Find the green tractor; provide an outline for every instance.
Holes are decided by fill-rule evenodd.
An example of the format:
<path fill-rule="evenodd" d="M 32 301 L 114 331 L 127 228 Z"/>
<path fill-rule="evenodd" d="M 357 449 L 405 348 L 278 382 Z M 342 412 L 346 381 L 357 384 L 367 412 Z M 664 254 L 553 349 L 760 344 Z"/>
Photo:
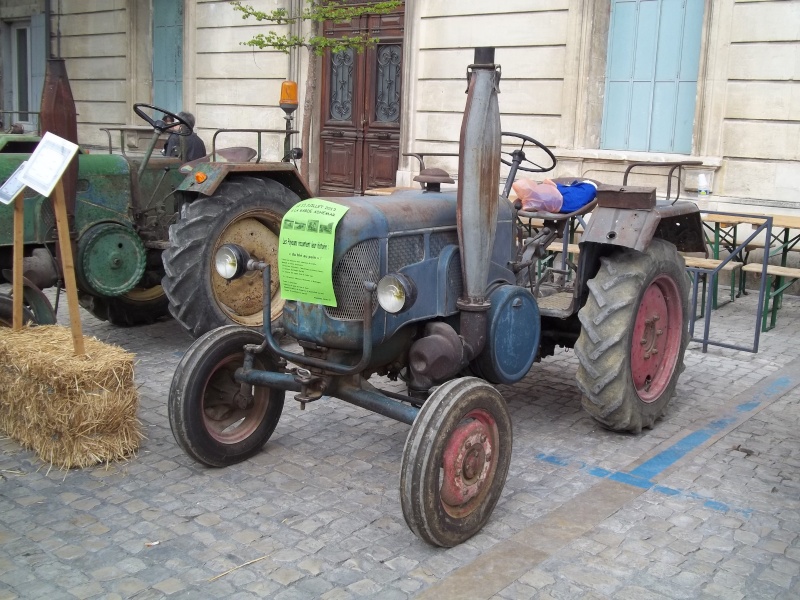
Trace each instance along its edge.
<path fill-rule="evenodd" d="M 72 185 L 65 185 L 80 304 L 96 317 L 122 327 L 148 323 L 172 313 L 194 337 L 223 324 L 262 325 L 262 295 L 260 280 L 254 283 L 251 295 L 246 293 L 247 280 L 231 287 L 213 271 L 213 255 L 223 243 L 241 243 L 262 260 L 271 261 L 277 254 L 277 237 L 283 214 L 298 201 L 312 195 L 290 159 L 299 157 L 299 149 L 290 150 L 286 143 L 284 162 L 261 163 L 261 140 L 264 133 L 292 133 L 288 112 L 286 130 L 220 130 L 215 133 L 211 154 L 190 163 L 159 153 L 165 133 L 191 134 L 188 124 L 170 111 L 147 104 L 135 104 L 134 111 L 153 131 L 143 155 L 112 154 L 109 130 L 109 153 L 78 152 L 76 176 Z M 51 200 L 27 188 L 23 195 L 25 206 L 24 243 L 24 299 L 26 320 L 42 324 L 55 322 L 55 311 L 43 289 L 62 286 L 61 262 L 56 249 L 55 219 Z M 62 61 L 50 61 L 46 78 L 42 104 L 42 127 L 64 137 L 58 126 L 47 128 L 47 123 L 66 123 L 76 131 L 74 105 Z M 31 153 L 39 142 L 39 135 L 0 135 L 0 183 L 4 182 Z M 0 282 L 11 281 L 13 233 L 13 206 L 0 204 Z M 245 147 L 216 149 L 216 137 L 223 132 L 251 133 L 258 141 L 259 151 Z M 0 325 L 11 323 L 11 303 L 9 294 L 0 292 Z M 281 307 L 279 283 L 272 288 L 272 304 Z M 45 115 L 45 107 L 54 107 L 59 116 Z M 180 127 L 164 122 L 167 115 L 172 116 Z M 59 97 L 48 102 L 47 94 Z"/>

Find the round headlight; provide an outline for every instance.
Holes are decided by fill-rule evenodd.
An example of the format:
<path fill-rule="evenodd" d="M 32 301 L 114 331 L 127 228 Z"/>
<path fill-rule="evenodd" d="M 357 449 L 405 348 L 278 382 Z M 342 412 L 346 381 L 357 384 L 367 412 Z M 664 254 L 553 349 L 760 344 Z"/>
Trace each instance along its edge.
<path fill-rule="evenodd" d="M 218 249 L 215 255 L 215 269 L 220 276 L 227 280 L 232 280 L 241 276 L 246 270 L 249 257 L 248 253 L 240 246 L 233 244 L 225 244 Z"/>
<path fill-rule="evenodd" d="M 416 288 L 411 280 L 403 275 L 399 274 L 388 274 L 381 279 L 378 284 L 377 293 L 378 301 L 381 307 L 388 313 L 395 314 L 402 312 L 410 308 L 414 303 L 416 299 Z"/>

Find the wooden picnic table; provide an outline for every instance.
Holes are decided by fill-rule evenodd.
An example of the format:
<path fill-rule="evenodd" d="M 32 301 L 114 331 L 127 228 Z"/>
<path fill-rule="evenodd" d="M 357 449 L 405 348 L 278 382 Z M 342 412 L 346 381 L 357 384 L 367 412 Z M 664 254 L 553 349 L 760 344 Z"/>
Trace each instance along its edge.
<path fill-rule="evenodd" d="M 765 243 L 765 248 L 769 245 L 769 257 L 781 255 L 781 266 L 785 267 L 789 251 L 793 250 L 800 242 L 800 216 L 764 213 L 738 214 L 703 213 L 702 218 L 708 229 L 714 233 L 713 240 L 709 239 L 714 258 L 718 259 L 721 245 L 726 247 L 729 251 L 737 247 L 737 225 L 748 224 L 755 228 L 764 224 L 768 217 L 772 217 L 772 225 L 768 230 L 769 244 Z M 753 244 L 747 251 L 758 245 Z M 793 235 L 792 230 L 798 231 Z"/>
<path fill-rule="evenodd" d="M 767 331 L 775 326 L 778 312 L 782 302 L 782 293 L 800 278 L 800 269 L 786 267 L 789 252 L 798 249 L 800 242 L 800 216 L 770 213 L 766 212 L 747 214 L 728 214 L 718 213 L 704 213 L 702 217 L 706 229 L 713 232 L 713 239 L 707 239 L 711 247 L 715 259 L 719 259 L 720 248 L 724 247 L 731 253 L 735 253 L 744 265 L 740 286 L 740 292 L 745 292 L 745 281 L 744 276 L 747 272 L 760 274 L 762 281 L 768 281 L 766 302 L 758 301 L 763 319 L 762 330 Z M 765 240 L 763 247 L 766 254 L 759 265 L 746 263 L 750 250 L 761 248 L 761 244 L 754 241 L 739 243 L 737 239 L 738 225 L 749 225 L 754 229 L 764 228 Z M 775 256 L 780 256 L 780 266 L 768 264 L 768 259 Z M 713 288 L 713 306 L 717 307 L 716 288 Z M 768 313 L 772 314 L 768 324 Z"/>

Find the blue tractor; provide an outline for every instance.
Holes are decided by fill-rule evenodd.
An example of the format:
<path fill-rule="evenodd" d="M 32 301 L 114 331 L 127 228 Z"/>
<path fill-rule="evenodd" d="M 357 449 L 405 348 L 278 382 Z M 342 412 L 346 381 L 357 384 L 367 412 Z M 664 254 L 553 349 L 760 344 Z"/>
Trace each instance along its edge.
<path fill-rule="evenodd" d="M 674 393 L 688 339 L 688 280 L 677 247 L 692 252 L 703 245 L 699 213 L 692 203 L 657 204 L 654 189 L 600 186 L 599 199 L 581 210 L 593 212 L 581 239 L 579 262 L 572 277 L 540 277 L 535 269 L 570 215 L 525 213 L 499 194 L 501 134 L 497 93 L 500 75 L 493 48 L 479 48 L 468 70 L 468 97 L 461 131 L 458 191 L 441 191 L 438 178 L 427 172 L 428 189 L 398 192 L 390 196 L 330 199 L 347 211 L 336 226 L 331 276 L 336 305 L 287 300 L 282 317 L 283 332 L 297 341 L 303 353 L 283 349 L 267 326 L 262 333 L 236 325 L 218 328 L 197 339 L 179 363 L 171 385 L 168 405 L 171 428 L 178 443 L 193 459 L 220 468 L 258 454 L 278 424 L 287 390 L 301 405 L 331 396 L 412 425 L 403 451 L 400 484 L 402 510 L 409 528 L 426 542 L 450 548 L 477 533 L 488 520 L 502 492 L 511 459 L 512 425 L 506 402 L 492 384 L 512 384 L 523 379 L 536 359 L 551 354 L 557 346 L 574 348 L 580 362 L 577 378 L 589 413 L 611 429 L 637 431 L 653 425 Z M 254 259 L 238 244 L 220 246 L 216 263 L 219 274 L 229 280 L 260 270 L 267 290 L 274 275 L 268 263 Z M 541 167 L 524 156 L 532 137 L 516 135 L 524 141 L 509 156 L 509 188 L 518 170 L 543 171 L 556 166 Z M 405 394 L 379 389 L 368 380 L 375 374 L 406 382 Z M 541 217 L 545 225 L 533 234 L 523 223 Z M 270 295 L 265 293 L 264 315 L 270 314 Z"/>

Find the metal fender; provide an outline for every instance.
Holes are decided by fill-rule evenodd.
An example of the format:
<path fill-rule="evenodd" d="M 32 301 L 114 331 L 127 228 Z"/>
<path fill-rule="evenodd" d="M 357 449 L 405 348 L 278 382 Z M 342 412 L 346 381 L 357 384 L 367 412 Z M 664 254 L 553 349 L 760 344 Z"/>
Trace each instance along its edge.
<path fill-rule="evenodd" d="M 32 282 L 27 277 L 23 277 L 23 302 L 30 309 L 34 316 L 36 324 L 41 325 L 53 325 L 57 322 L 54 308 L 45 294 Z M 4 269 L 1 273 L 3 277 L 9 281 L 12 281 L 12 271 L 9 269 Z"/>
<path fill-rule="evenodd" d="M 537 303 L 529 289 L 513 285 L 500 285 L 489 296 L 491 306 L 488 312 L 486 343 L 480 355 L 470 364 L 470 368 L 477 374 L 491 383 L 500 384 L 509 384 L 519 381 L 527 374 L 537 355 L 541 336 L 540 315 Z"/>
<path fill-rule="evenodd" d="M 198 164 L 188 173 L 178 188 L 179 191 L 193 192 L 207 196 L 213 195 L 218 186 L 231 175 L 238 174 L 253 176 L 262 176 L 277 181 L 295 193 L 302 199 L 307 199 L 313 195 L 295 167 L 289 163 L 229 163 L 215 162 Z"/>
<path fill-rule="evenodd" d="M 695 204 L 690 202 L 677 202 L 673 204 L 660 201 L 653 209 L 637 209 L 606 207 L 598 206 L 592 213 L 580 243 L 589 242 L 632 248 L 642 252 L 646 251 L 653 237 L 672 242 L 680 252 L 703 252 L 705 247 L 699 210 Z"/>

